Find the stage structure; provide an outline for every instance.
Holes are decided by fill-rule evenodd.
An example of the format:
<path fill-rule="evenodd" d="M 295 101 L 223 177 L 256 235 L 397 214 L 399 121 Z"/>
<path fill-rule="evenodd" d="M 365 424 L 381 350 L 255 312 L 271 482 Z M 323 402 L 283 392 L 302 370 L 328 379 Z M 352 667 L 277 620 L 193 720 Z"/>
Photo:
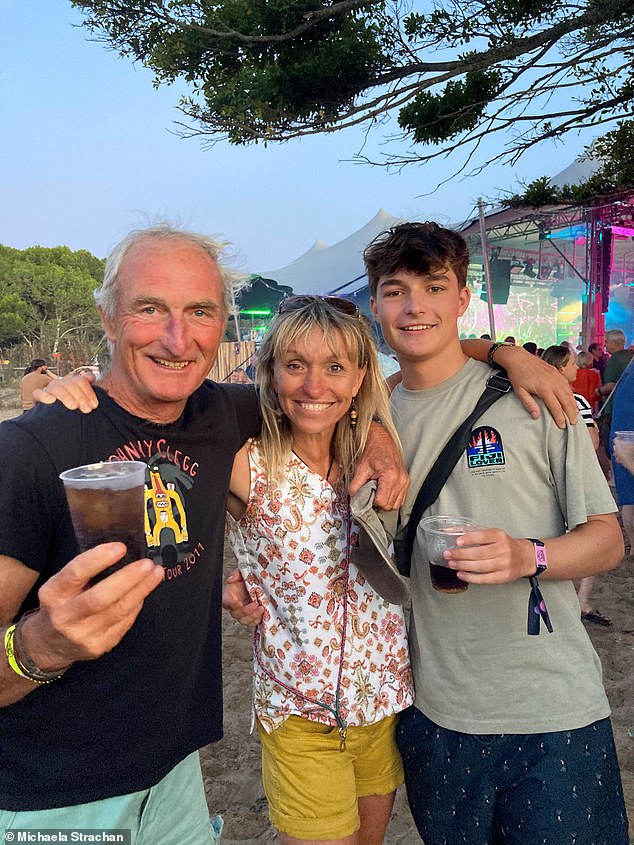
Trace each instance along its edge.
<path fill-rule="evenodd" d="M 602 342 L 606 328 L 622 328 L 631 340 L 634 331 L 634 196 L 604 205 L 589 207 L 553 207 L 542 209 L 494 210 L 484 217 L 484 228 L 477 217 L 460 227 L 468 241 L 472 257 L 469 272 L 469 286 L 482 298 L 479 322 L 470 327 L 474 333 L 488 323 L 485 312 L 488 305 L 483 266 L 482 229 L 487 242 L 497 338 L 513 333 L 520 342 L 533 339 L 540 347 L 565 340 L 586 346 L 593 341 Z"/>
<path fill-rule="evenodd" d="M 622 328 L 630 341 L 634 335 L 634 196 L 625 200 L 595 207 L 555 207 L 540 209 L 497 209 L 484 216 L 483 226 L 489 254 L 494 318 L 497 338 L 512 334 L 521 343 L 531 340 L 544 347 L 567 340 L 575 345 L 603 339 L 605 328 Z M 378 233 L 404 221 L 381 208 L 362 228 L 331 246 L 317 239 L 309 250 L 285 267 L 259 273 L 252 278 L 294 293 L 325 294 L 334 293 L 352 300 L 369 316 L 369 293 L 362 258 L 364 248 Z M 479 218 L 475 217 L 457 228 L 467 237 L 472 255 L 468 280 L 472 295 L 472 304 L 460 321 L 461 337 L 478 337 L 489 330 L 489 306 L 483 288 L 483 266 Z M 568 183 L 579 176 L 579 168 L 569 168 L 553 180 Z M 249 308 L 262 308 L 261 296 L 253 295 Z"/>

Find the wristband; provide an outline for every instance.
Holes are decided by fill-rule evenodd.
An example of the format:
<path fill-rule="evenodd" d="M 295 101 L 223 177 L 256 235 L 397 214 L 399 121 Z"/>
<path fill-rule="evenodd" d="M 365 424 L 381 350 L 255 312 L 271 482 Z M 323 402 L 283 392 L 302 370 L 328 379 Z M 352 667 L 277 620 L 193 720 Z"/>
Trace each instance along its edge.
<path fill-rule="evenodd" d="M 532 577 L 538 576 L 548 569 L 548 561 L 544 542 L 538 539 L 527 538 L 533 545 L 535 558 L 536 570 Z"/>
<path fill-rule="evenodd" d="M 537 576 L 543 573 L 548 567 L 545 545 L 540 539 L 526 538 L 533 544 L 535 556 L 536 571 L 533 575 L 527 576 L 531 587 L 531 592 L 529 596 L 527 630 L 528 635 L 540 635 L 540 621 L 543 621 L 549 633 L 553 633 L 553 628 L 545 602 L 540 590 Z"/>
<path fill-rule="evenodd" d="M 497 367 L 493 359 L 496 351 L 501 347 L 507 347 L 515 345 L 508 342 L 494 342 L 490 347 L 487 353 L 487 361 L 488 365 L 492 368 Z"/>
<path fill-rule="evenodd" d="M 8 665 L 17 675 L 37 684 L 46 684 L 60 679 L 66 671 L 72 664 L 60 670 L 42 670 L 31 660 L 25 655 L 23 649 L 16 648 L 17 642 L 20 638 L 20 627 L 30 613 L 25 615 L 16 623 L 7 628 L 4 635 L 4 647 Z"/>

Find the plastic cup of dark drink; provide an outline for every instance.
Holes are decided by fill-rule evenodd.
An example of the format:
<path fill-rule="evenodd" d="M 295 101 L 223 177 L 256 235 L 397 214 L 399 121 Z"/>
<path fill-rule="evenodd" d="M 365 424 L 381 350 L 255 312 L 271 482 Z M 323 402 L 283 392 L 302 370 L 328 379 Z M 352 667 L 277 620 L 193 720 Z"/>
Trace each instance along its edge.
<path fill-rule="evenodd" d="M 77 541 L 82 553 L 100 544 L 115 541 L 124 542 L 127 548 L 125 556 L 94 579 L 99 580 L 124 565 L 147 556 L 144 529 L 144 499 L 146 464 L 138 461 L 123 461 L 119 462 L 103 462 L 76 467 L 61 473 L 60 477 L 63 482 Z"/>
<path fill-rule="evenodd" d="M 456 548 L 458 538 L 469 532 L 478 529 L 478 524 L 469 518 L 439 515 L 425 517 L 420 524 L 424 531 L 432 585 L 435 590 L 447 593 L 457 593 L 466 591 L 469 585 L 458 577 L 455 570 L 449 568 L 449 563 L 443 556 L 443 552 L 449 549 Z"/>

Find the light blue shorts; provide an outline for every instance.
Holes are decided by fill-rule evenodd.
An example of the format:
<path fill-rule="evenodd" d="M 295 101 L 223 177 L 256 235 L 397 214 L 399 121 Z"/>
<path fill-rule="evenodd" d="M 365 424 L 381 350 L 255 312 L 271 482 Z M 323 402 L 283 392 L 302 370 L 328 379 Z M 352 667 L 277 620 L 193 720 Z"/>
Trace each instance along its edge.
<path fill-rule="evenodd" d="M 210 823 L 203 785 L 198 752 L 186 758 L 153 787 L 149 789 L 97 801 L 59 808 L 29 811 L 15 811 L 0 810 L 0 841 L 6 841 L 5 830 L 85 830 L 90 829 L 131 831 L 130 845 L 207 845 L 217 842 Z"/>

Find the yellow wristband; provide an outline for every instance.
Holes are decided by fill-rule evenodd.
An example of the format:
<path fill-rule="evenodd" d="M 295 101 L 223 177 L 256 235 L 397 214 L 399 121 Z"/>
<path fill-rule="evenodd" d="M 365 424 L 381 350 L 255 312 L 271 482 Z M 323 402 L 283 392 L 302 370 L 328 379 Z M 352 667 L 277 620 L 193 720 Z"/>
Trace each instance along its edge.
<path fill-rule="evenodd" d="M 35 684 L 45 684 L 53 682 L 61 678 L 67 667 L 61 671 L 48 672 L 35 667 L 31 669 L 24 665 L 16 653 L 14 639 L 20 623 L 25 617 L 7 628 L 4 637 L 4 647 L 9 667 L 19 676 L 26 679 Z"/>
<path fill-rule="evenodd" d="M 19 676 L 31 680 L 22 670 L 15 656 L 14 645 L 14 636 L 17 625 L 13 624 L 6 629 L 4 637 L 4 647 L 9 667 Z"/>

